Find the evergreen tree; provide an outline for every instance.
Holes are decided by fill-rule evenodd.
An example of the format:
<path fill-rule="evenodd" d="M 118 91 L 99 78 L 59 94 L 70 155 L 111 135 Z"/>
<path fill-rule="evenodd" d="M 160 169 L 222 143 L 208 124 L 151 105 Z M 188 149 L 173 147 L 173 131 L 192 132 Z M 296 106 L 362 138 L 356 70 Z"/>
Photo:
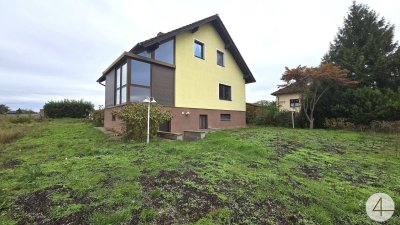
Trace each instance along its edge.
<path fill-rule="evenodd" d="M 335 64 L 349 71 L 348 78 L 359 81 L 362 86 L 376 86 L 380 88 L 389 87 L 393 89 L 397 89 L 400 83 L 400 51 L 397 42 L 393 42 L 395 26 L 387 22 L 383 17 L 379 19 L 379 14 L 372 10 L 366 5 L 353 2 L 348 15 L 333 42 L 330 46 L 328 53 L 322 58 L 322 63 L 330 63 Z"/>

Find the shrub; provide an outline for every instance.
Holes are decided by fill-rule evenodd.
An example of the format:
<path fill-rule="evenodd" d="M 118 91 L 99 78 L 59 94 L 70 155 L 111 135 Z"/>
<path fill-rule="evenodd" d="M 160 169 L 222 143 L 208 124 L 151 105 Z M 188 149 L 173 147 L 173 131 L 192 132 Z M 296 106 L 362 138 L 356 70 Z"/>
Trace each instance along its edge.
<path fill-rule="evenodd" d="M 10 117 L 9 120 L 10 122 L 15 124 L 22 123 L 30 123 L 34 121 L 33 117 L 31 115 L 25 116 L 20 116 L 18 115 L 14 117 Z"/>
<path fill-rule="evenodd" d="M 291 116 L 292 112 L 288 111 L 281 111 L 274 101 L 265 105 L 261 106 L 260 105 L 256 111 L 254 120 L 255 124 L 260 125 L 280 126 L 287 127 L 291 127 L 292 125 Z"/>
<path fill-rule="evenodd" d="M 63 99 L 65 100 L 57 101 L 51 101 L 45 104 L 43 108 L 44 108 L 45 115 L 50 118 L 63 118 L 67 117 L 72 118 L 85 118 L 93 108 L 94 107 L 92 103 L 87 101 L 82 100 L 76 101 L 78 100 L 73 100 Z"/>
<path fill-rule="evenodd" d="M 330 119 L 325 119 L 325 121 L 324 126 L 329 129 L 335 129 L 352 130 L 356 130 L 356 125 L 353 123 L 348 121 L 348 119 L 344 118 L 332 118 Z"/>
<path fill-rule="evenodd" d="M 12 129 L 4 130 L 6 129 L 1 129 L 0 132 L 0 144 L 6 144 L 14 142 L 16 140 L 22 136 L 22 132 L 20 130 Z"/>
<path fill-rule="evenodd" d="M 143 103 L 132 103 L 113 110 L 111 114 L 116 116 L 123 121 L 123 133 L 126 139 L 132 139 L 138 141 L 142 141 L 146 139 L 147 131 L 147 127 L 148 105 Z M 163 109 L 160 105 L 154 104 L 151 105 L 150 122 L 151 125 L 150 130 L 150 136 L 156 136 L 159 125 L 172 119 L 172 116 L 170 112 Z"/>
<path fill-rule="evenodd" d="M 100 105 L 98 110 L 92 109 L 91 111 L 90 109 L 87 119 L 91 121 L 94 125 L 95 126 L 99 127 L 104 125 L 104 108 L 101 106 Z"/>
<path fill-rule="evenodd" d="M 370 125 L 370 126 L 372 130 L 377 132 L 392 133 L 400 133 L 400 121 L 372 121 Z"/>

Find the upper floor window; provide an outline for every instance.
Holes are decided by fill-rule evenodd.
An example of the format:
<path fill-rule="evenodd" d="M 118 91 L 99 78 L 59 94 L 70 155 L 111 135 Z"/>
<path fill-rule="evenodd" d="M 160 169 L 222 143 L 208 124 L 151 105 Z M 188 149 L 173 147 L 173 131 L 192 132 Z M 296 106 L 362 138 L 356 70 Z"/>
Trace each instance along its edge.
<path fill-rule="evenodd" d="M 225 66 L 224 61 L 224 53 L 221 51 L 217 50 L 217 65 L 221 66 Z"/>
<path fill-rule="evenodd" d="M 143 62 L 135 60 L 131 60 L 131 84 L 146 86 L 150 86 L 151 83 L 150 78 L 150 64 L 148 63 Z"/>
<path fill-rule="evenodd" d="M 290 107 L 294 108 L 295 107 L 300 107 L 300 100 L 298 99 L 290 99 Z"/>
<path fill-rule="evenodd" d="M 194 42 L 194 56 L 198 57 L 199 58 L 204 59 L 204 44 L 196 40 Z"/>
<path fill-rule="evenodd" d="M 159 46 L 154 52 L 156 61 L 157 60 L 159 60 L 170 64 L 174 64 L 174 39 L 172 39 L 159 45 Z"/>
<path fill-rule="evenodd" d="M 118 67 L 116 70 L 116 81 L 115 100 L 115 104 L 117 105 L 121 104 L 126 103 L 127 97 L 126 98 L 127 88 L 127 65 L 125 62 L 123 65 Z"/>
<path fill-rule="evenodd" d="M 229 100 L 230 102 L 231 98 L 231 86 L 226 85 L 222 84 L 219 84 L 219 99 L 222 100 Z"/>
<path fill-rule="evenodd" d="M 137 55 L 143 56 L 149 58 L 151 58 L 151 52 L 149 52 L 146 50 L 145 50 L 141 52 Z"/>

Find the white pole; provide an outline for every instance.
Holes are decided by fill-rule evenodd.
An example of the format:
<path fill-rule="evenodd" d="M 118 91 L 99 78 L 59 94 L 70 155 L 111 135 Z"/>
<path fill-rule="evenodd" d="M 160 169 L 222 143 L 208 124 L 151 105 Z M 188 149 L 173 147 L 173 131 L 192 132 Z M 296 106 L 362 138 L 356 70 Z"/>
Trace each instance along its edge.
<path fill-rule="evenodd" d="M 150 129 L 150 104 L 151 104 L 149 100 L 148 107 L 148 119 L 147 123 L 148 121 L 147 126 L 147 144 L 149 144 Z"/>
<path fill-rule="evenodd" d="M 295 128 L 294 125 L 294 109 L 292 112 L 292 122 L 293 130 Z"/>

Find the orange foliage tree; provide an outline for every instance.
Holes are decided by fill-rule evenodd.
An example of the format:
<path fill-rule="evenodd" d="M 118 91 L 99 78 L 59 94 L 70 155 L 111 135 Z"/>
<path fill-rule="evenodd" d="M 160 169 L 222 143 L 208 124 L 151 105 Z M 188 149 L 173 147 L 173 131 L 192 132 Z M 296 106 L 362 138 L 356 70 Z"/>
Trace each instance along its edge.
<path fill-rule="evenodd" d="M 347 75 L 348 71 L 337 66 L 332 64 L 322 64 L 318 67 L 313 67 L 299 66 L 293 69 L 285 68 L 285 72 L 282 76 L 281 80 L 285 81 L 285 84 L 280 87 L 285 87 L 293 85 L 298 85 L 303 88 L 301 106 L 310 125 L 310 129 L 314 129 L 314 110 L 318 102 L 323 95 L 330 89 L 335 86 L 349 86 L 357 84 L 357 81 L 348 80 Z"/>

